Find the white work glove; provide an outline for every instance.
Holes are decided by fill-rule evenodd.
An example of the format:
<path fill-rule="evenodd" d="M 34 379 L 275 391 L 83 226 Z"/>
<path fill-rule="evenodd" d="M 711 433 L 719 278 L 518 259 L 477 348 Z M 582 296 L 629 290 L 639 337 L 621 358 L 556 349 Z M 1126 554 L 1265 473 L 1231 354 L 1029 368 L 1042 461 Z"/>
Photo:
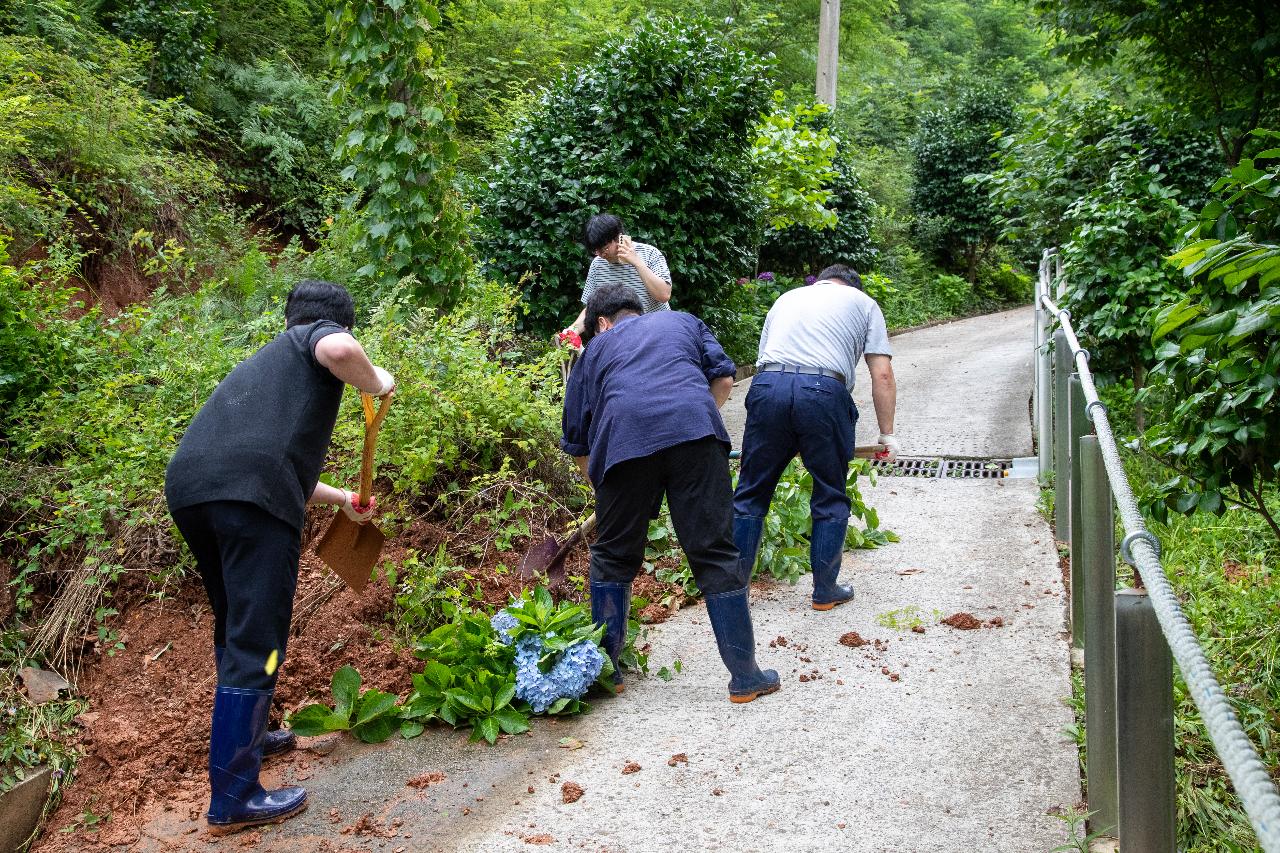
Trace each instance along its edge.
<path fill-rule="evenodd" d="M 341 506 L 342 512 L 350 519 L 362 525 L 372 518 L 376 507 L 376 500 L 371 497 L 367 507 L 356 507 L 355 502 L 360 496 L 355 492 L 344 490 L 345 499 Z"/>
<path fill-rule="evenodd" d="M 894 434 L 880 434 L 876 442 L 885 448 L 882 458 L 878 453 L 877 458 L 882 461 L 893 462 L 900 453 L 900 445 Z"/>
<path fill-rule="evenodd" d="M 395 379 L 386 369 L 374 365 L 375 373 L 380 383 L 379 390 L 370 392 L 374 396 L 381 397 L 390 394 L 395 388 Z"/>

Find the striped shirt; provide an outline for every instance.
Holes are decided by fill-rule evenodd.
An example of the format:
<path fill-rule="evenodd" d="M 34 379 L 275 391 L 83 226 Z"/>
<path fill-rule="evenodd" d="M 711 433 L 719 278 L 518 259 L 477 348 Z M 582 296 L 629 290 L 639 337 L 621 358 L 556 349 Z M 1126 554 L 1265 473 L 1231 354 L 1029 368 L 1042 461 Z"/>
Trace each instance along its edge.
<path fill-rule="evenodd" d="M 598 256 L 591 261 L 581 299 L 584 305 L 597 288 L 607 285 L 622 284 L 634 292 L 642 304 L 644 313 L 660 310 L 671 310 L 668 302 L 659 302 L 652 297 L 635 267 L 629 263 L 611 263 Z M 662 252 L 652 245 L 636 242 L 634 248 L 637 255 L 658 278 L 670 283 L 671 277 L 666 260 Z"/>
<path fill-rule="evenodd" d="M 781 295 L 768 312 L 762 332 L 757 365 L 776 363 L 795 366 L 826 368 L 844 374 L 847 389 L 852 393 L 858 361 L 866 354 L 893 356 L 883 315 L 876 301 L 859 289 L 833 281 L 823 280 L 811 285 L 794 289 Z"/>

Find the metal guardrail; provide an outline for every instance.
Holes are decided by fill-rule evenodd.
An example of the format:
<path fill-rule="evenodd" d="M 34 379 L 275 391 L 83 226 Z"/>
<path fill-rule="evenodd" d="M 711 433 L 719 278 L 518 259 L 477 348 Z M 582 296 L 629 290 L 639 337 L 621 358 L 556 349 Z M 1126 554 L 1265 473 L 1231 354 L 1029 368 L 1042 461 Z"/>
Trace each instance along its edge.
<path fill-rule="evenodd" d="M 1124 851 L 1176 851 L 1176 809 L 1174 799 L 1172 665 L 1175 660 L 1264 852 L 1280 853 L 1280 794 L 1225 696 L 1161 566 L 1160 542 L 1146 529 L 1121 461 L 1105 404 L 1099 399 L 1089 365 L 1089 352 L 1080 346 L 1068 312 L 1054 302 L 1066 292 L 1060 257 L 1047 249 L 1042 257 L 1036 291 L 1034 420 L 1038 438 L 1040 472 L 1055 473 L 1055 521 L 1059 539 L 1069 540 L 1071 548 L 1071 621 L 1073 646 L 1085 650 L 1087 767 L 1091 831 L 1117 836 Z M 1122 558 L 1134 567 L 1139 587 L 1116 591 L 1113 507 L 1118 507 L 1125 535 L 1119 547 Z"/>

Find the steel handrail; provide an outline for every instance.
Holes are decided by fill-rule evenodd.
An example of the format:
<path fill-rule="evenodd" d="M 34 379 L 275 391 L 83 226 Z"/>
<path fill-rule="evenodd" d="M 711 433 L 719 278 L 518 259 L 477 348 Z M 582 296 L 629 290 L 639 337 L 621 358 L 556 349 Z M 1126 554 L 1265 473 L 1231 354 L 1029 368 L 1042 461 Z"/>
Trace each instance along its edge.
<path fill-rule="evenodd" d="M 1053 251 L 1045 250 L 1037 283 L 1037 305 L 1055 316 L 1066 337 L 1084 395 L 1087 416 L 1094 426 L 1110 486 L 1121 515 L 1125 535 L 1121 548 L 1122 556 L 1139 572 L 1164 636 L 1194 701 L 1201 714 L 1216 751 L 1239 796 L 1265 853 L 1280 853 L 1280 793 L 1221 688 L 1161 564 L 1159 540 L 1147 530 L 1121 461 L 1106 405 L 1100 400 L 1089 365 L 1089 352 L 1081 347 L 1067 310 L 1059 307 L 1050 297 L 1051 267 L 1061 276 L 1060 262 Z M 1058 477 L 1070 474 L 1059 470 Z"/>

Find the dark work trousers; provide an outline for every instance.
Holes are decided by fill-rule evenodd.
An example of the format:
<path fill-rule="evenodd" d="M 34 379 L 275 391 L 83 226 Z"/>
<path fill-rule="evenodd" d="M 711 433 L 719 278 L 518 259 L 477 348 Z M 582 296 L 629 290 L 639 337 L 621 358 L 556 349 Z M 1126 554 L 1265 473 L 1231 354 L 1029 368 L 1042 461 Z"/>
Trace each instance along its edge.
<path fill-rule="evenodd" d="M 171 514 L 195 559 L 214 614 L 214 646 L 226 648 L 218 672 L 218 686 L 260 690 L 274 690 L 278 669 L 268 672 L 268 663 L 274 651 L 277 666 L 283 666 L 297 580 L 302 533 L 254 504 L 235 501 L 214 501 L 177 510 Z"/>
<path fill-rule="evenodd" d="M 851 505 L 845 489 L 849 463 L 853 453 L 857 409 L 843 383 L 831 377 L 777 372 L 756 373 L 745 401 L 747 416 L 742 449 L 739 481 L 734 498 L 735 515 L 762 518 L 767 514 L 776 485 L 787 465 L 797 453 L 814 480 L 810 507 L 812 520 L 847 522 Z"/>
<path fill-rule="evenodd" d="M 597 540 L 591 545 L 590 578 L 598 582 L 630 583 L 640 571 L 643 562 L 651 509 L 665 492 L 678 540 L 688 559 L 698 587 L 706 595 L 739 590 L 746 584 L 737 574 L 738 553 L 732 537 L 732 490 L 726 446 L 712 435 L 613 465 L 596 489 Z"/>

